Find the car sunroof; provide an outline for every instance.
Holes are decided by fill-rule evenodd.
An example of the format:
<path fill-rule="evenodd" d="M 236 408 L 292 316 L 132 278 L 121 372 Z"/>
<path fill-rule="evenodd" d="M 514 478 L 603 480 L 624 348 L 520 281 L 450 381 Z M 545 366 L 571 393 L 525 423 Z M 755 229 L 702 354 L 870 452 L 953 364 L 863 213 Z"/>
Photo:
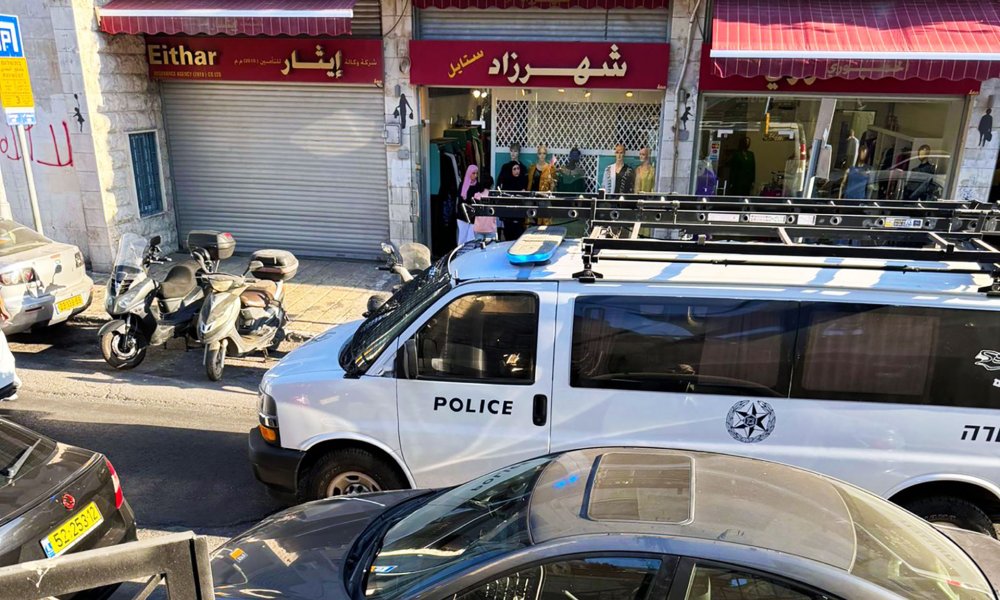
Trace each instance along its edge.
<path fill-rule="evenodd" d="M 692 518 L 693 463 L 690 457 L 655 453 L 615 452 L 602 455 L 597 462 L 590 486 L 584 499 L 584 515 L 591 519 L 601 521 L 633 521 L 671 523 L 684 523 Z"/>

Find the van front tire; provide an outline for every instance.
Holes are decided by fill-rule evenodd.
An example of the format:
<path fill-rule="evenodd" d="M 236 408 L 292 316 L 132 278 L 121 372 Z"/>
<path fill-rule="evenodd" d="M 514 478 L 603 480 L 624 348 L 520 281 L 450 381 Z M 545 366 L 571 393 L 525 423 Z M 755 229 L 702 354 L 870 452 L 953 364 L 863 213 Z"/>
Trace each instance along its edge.
<path fill-rule="evenodd" d="M 330 452 L 323 456 L 309 469 L 301 489 L 302 499 L 306 501 L 336 496 L 400 489 L 408 487 L 393 468 L 371 452 L 360 448 L 345 448 Z"/>
<path fill-rule="evenodd" d="M 996 531 L 990 518 L 981 508 L 969 501 L 957 497 L 935 496 L 916 499 L 904 504 L 904 508 L 932 523 L 948 525 L 985 534 L 997 538 Z"/>

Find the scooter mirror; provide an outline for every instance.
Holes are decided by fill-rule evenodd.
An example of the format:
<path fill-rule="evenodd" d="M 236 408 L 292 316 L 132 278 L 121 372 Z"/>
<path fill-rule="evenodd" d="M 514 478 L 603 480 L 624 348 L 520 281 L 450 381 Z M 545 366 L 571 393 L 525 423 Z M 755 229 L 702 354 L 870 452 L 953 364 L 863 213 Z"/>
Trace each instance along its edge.
<path fill-rule="evenodd" d="M 394 249 L 392 245 L 386 242 L 382 242 L 381 244 L 381 248 L 383 252 L 383 253 L 391 255 L 394 254 Z"/>
<path fill-rule="evenodd" d="M 154 247 L 160 245 L 162 241 L 161 236 L 157 235 L 154 235 L 150 240 L 149 244 Z"/>
<path fill-rule="evenodd" d="M 248 266 L 248 272 L 249 272 L 265 268 L 263 262 L 259 261 L 251 261 Z"/>

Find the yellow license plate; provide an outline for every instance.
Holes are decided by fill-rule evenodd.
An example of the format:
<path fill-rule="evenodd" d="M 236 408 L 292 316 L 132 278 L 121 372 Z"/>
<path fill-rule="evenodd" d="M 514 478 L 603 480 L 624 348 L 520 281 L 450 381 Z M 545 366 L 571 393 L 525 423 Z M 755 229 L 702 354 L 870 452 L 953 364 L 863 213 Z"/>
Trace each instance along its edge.
<path fill-rule="evenodd" d="M 81 295 L 76 295 L 57 303 L 57 311 L 62 312 L 74 309 L 83 305 L 83 299 Z"/>
<path fill-rule="evenodd" d="M 54 530 L 45 538 L 40 541 L 45 554 L 50 558 L 58 556 L 66 551 L 78 542 L 103 521 L 103 516 L 94 502 L 90 502 L 81 510 Z"/>

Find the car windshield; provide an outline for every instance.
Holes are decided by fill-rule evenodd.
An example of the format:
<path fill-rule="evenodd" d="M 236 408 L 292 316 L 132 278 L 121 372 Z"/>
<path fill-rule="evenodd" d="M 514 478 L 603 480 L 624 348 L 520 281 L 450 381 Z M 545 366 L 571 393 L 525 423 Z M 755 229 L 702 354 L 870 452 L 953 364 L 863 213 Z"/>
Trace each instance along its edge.
<path fill-rule="evenodd" d="M 6 256 L 45 245 L 51 243 L 48 239 L 31 229 L 13 221 L 5 220 L 0 220 L 0 256 Z"/>
<path fill-rule="evenodd" d="M 384 599 L 401 597 L 419 583 L 458 565 L 468 566 L 470 559 L 482 559 L 499 554 L 504 554 L 530 545 L 528 526 L 528 508 L 534 483 L 553 458 L 542 457 L 496 471 L 439 495 L 401 520 L 388 530 L 368 572 L 365 596 Z"/>
<path fill-rule="evenodd" d="M 838 484 L 836 488 L 851 514 L 855 533 L 855 554 L 849 571 L 855 575 L 907 598 L 941 598 L 955 600 L 986 600 L 994 598 L 989 583 L 977 567 L 961 549 L 927 523 L 914 519 L 903 510 L 850 486 Z"/>
<path fill-rule="evenodd" d="M 340 365 L 348 375 L 355 376 L 364 373 L 385 348 L 413 319 L 421 314 L 424 308 L 443 294 L 452 285 L 448 269 L 447 257 L 443 257 L 426 270 L 404 285 L 388 300 L 362 323 L 352 338 L 344 347 L 340 355 Z"/>

